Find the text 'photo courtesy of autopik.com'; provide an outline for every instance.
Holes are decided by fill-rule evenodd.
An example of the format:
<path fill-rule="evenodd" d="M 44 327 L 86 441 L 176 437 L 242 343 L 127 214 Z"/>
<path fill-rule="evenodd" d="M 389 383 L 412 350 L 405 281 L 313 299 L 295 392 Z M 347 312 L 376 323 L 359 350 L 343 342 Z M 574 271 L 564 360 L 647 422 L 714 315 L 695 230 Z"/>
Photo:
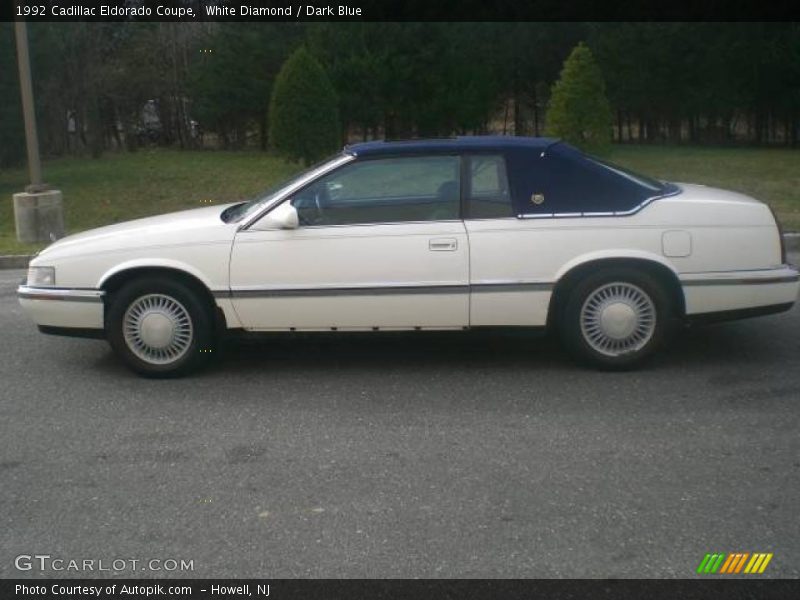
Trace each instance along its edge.
<path fill-rule="evenodd" d="M 0 3 L 0 516 L 0 599 L 481 599 L 526 600 L 531 598 L 783 600 L 800 596 L 800 307 L 800 22 L 781 5 L 747 0 L 664 3 L 414 1 L 122 0 L 16 0 Z"/>

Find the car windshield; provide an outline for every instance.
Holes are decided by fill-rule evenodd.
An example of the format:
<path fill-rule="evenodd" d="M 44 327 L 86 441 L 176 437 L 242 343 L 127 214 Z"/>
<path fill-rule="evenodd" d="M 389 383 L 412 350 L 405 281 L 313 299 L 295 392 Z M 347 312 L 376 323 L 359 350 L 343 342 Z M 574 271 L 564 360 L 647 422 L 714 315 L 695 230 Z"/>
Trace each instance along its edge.
<path fill-rule="evenodd" d="M 665 193 L 671 186 L 671 184 L 657 180 L 653 178 L 639 174 L 623 167 L 591 155 L 584 155 L 587 159 L 595 164 L 608 170 L 631 181 L 658 193 Z"/>
<path fill-rule="evenodd" d="M 309 167 L 274 185 L 257 195 L 251 200 L 228 207 L 221 215 L 222 220 L 227 223 L 237 222 L 243 219 L 247 216 L 255 213 L 262 207 L 266 205 L 273 199 L 284 189 L 301 180 L 307 177 L 312 177 L 317 172 L 323 172 L 328 169 L 331 165 L 341 160 L 346 155 L 338 154 L 336 156 L 328 158 Z"/>

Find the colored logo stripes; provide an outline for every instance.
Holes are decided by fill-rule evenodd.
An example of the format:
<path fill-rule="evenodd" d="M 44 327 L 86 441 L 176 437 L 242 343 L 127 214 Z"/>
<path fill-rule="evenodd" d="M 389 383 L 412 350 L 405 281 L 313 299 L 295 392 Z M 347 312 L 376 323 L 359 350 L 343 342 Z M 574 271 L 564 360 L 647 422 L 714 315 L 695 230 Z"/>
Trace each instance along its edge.
<path fill-rule="evenodd" d="M 741 573 L 748 574 L 759 574 L 764 572 L 767 566 L 773 557 L 773 553 L 707 553 L 699 565 L 696 572 L 699 574 L 737 574 Z"/>

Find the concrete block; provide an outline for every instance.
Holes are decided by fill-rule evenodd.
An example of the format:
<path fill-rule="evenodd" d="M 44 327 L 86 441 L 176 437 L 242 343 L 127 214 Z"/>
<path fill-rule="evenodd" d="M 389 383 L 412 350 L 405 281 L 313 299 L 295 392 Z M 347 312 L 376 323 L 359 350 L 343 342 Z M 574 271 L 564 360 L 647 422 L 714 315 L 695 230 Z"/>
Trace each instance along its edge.
<path fill-rule="evenodd" d="M 50 242 L 63 237 L 65 233 L 62 193 L 58 190 L 49 190 L 41 192 L 31 193 L 25 192 L 13 194 L 16 234 L 19 241 L 25 243 Z"/>
<path fill-rule="evenodd" d="M 788 252 L 800 252 L 800 233 L 788 233 L 784 235 L 785 244 Z"/>

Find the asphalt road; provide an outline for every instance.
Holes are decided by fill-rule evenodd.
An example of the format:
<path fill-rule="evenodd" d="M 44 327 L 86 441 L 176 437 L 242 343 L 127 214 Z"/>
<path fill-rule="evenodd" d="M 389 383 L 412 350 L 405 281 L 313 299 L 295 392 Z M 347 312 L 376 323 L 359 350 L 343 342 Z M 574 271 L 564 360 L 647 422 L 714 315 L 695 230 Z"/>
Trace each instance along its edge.
<path fill-rule="evenodd" d="M 284 339 L 230 348 L 209 373 L 178 381 L 150 381 L 133 376 L 116 360 L 104 342 L 41 336 L 23 314 L 13 293 L 21 272 L 0 270 L 0 577 L 82 576 L 307 577 L 688 577 L 707 552 L 774 552 L 765 576 L 800 577 L 800 311 L 687 331 L 642 372 L 609 374 L 574 367 L 553 342 L 530 335 L 420 334 Z M 90 572 L 15 569 L 15 557 L 26 554 L 81 560 L 192 560 L 194 571 L 130 571 Z"/>

